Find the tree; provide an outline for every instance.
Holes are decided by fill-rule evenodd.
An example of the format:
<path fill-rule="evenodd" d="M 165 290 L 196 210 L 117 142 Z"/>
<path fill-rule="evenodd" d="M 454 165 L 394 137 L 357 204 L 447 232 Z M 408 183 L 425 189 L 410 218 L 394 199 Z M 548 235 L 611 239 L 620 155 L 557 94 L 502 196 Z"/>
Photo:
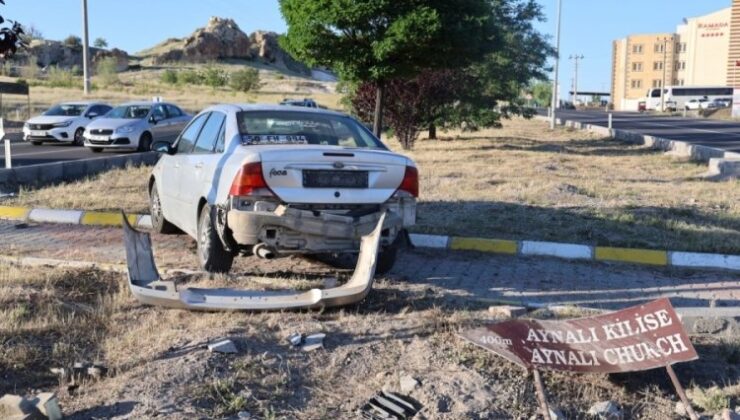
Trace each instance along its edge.
<path fill-rule="evenodd" d="M 440 122 L 449 127 L 461 127 L 472 130 L 482 127 L 500 127 L 500 119 L 516 115 L 531 116 L 532 110 L 524 106 L 521 95 L 532 80 L 547 80 L 547 59 L 555 53 L 552 47 L 544 36 L 534 28 L 534 22 L 543 19 L 542 7 L 534 0 L 499 0 L 494 3 L 494 19 L 497 23 L 496 49 L 482 60 L 466 69 L 466 81 L 457 101 L 446 109 Z"/>
<path fill-rule="evenodd" d="M 258 89 L 261 86 L 259 72 L 257 69 L 247 68 L 231 72 L 229 83 L 230 87 L 236 91 L 243 92 L 247 92 Z"/>
<path fill-rule="evenodd" d="M 24 31 L 22 26 L 18 21 L 8 21 L 13 26 L 0 28 L 0 58 L 7 58 L 11 57 L 16 53 L 18 49 L 27 46 L 23 39 Z M 6 20 L 0 15 L 0 24 L 3 24 Z M 0 0 L 0 4 L 5 5 L 5 0 Z"/>
<path fill-rule="evenodd" d="M 108 43 L 104 38 L 100 37 L 99 37 L 95 39 L 93 45 L 95 48 L 104 49 L 108 47 Z"/>
<path fill-rule="evenodd" d="M 382 125 L 384 90 L 389 81 L 411 79 L 425 69 L 460 68 L 478 60 L 495 47 L 493 37 L 496 25 L 491 0 L 459 0 L 452 2 L 445 0 L 390 1 L 386 0 L 280 0 L 281 11 L 288 25 L 288 31 L 280 40 L 280 45 L 295 58 L 312 66 L 332 67 L 343 79 L 356 82 L 372 82 L 376 89 L 374 119 L 374 130 L 379 136 Z"/>
<path fill-rule="evenodd" d="M 548 81 L 536 81 L 531 85 L 530 89 L 535 102 L 540 106 L 548 107 L 551 105 L 552 91 L 552 82 Z"/>
<path fill-rule="evenodd" d="M 82 47 L 82 42 L 81 38 L 75 35 L 70 35 L 63 40 L 63 44 L 67 47 L 74 50 L 83 48 Z"/>

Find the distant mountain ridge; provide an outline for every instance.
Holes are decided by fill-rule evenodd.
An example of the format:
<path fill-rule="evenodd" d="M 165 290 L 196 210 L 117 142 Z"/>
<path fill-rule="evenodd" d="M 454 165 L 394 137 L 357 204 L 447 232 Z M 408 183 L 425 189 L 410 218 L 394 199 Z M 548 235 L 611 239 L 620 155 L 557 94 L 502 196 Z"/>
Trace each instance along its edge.
<path fill-rule="evenodd" d="M 154 64 L 162 64 L 176 62 L 201 63 L 227 59 L 250 60 L 255 60 L 272 65 L 282 70 L 286 70 L 310 76 L 311 71 L 306 65 L 295 60 L 279 46 L 277 33 L 266 31 L 256 31 L 248 35 L 240 29 L 234 20 L 229 18 L 211 17 L 206 27 L 197 29 L 190 36 L 183 38 L 171 38 L 151 48 L 142 51 L 137 55 L 144 59 L 149 59 Z"/>

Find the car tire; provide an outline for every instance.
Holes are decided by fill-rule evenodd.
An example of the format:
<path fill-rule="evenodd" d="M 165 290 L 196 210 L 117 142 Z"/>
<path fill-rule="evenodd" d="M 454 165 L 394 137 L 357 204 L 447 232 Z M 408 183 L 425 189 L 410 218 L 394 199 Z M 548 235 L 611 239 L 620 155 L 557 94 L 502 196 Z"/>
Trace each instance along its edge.
<path fill-rule="evenodd" d="M 81 127 L 75 131 L 72 144 L 74 146 L 83 146 L 84 144 L 84 136 L 83 136 L 85 129 Z"/>
<path fill-rule="evenodd" d="M 179 229 L 165 218 L 162 212 L 161 203 L 156 183 L 153 183 L 149 196 L 150 206 L 150 211 L 152 226 L 154 231 L 161 234 L 169 234 L 178 233 Z"/>
<path fill-rule="evenodd" d="M 37 141 L 31 141 L 31 144 L 34 146 L 39 146 L 43 144 L 43 142 Z"/>
<path fill-rule="evenodd" d="M 218 273 L 225 273 L 229 272 L 233 264 L 234 254 L 225 250 L 214 225 L 215 213 L 214 209 L 210 205 L 205 205 L 201 211 L 198 220 L 197 249 L 198 259 L 200 267 L 207 272 Z"/>
<path fill-rule="evenodd" d="M 103 150 L 103 148 L 95 147 L 91 147 L 90 149 L 92 153 L 101 153 Z"/>
<path fill-rule="evenodd" d="M 378 253 L 376 265 L 376 275 L 382 275 L 386 274 L 391 271 L 397 259 L 398 246 L 394 244 L 383 249 Z"/>
<path fill-rule="evenodd" d="M 143 133 L 139 140 L 138 146 L 137 149 L 138 152 L 144 152 L 151 151 L 152 141 L 152 137 L 150 133 L 146 132 L 144 133 Z"/>

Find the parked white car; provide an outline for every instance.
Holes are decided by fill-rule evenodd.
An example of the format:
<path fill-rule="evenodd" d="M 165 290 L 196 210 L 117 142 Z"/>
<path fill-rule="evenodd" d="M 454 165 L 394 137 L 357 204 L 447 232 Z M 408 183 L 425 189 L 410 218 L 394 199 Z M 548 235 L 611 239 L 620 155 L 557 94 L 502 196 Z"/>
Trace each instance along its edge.
<path fill-rule="evenodd" d="M 389 270 L 395 261 L 397 240 L 402 229 L 415 224 L 418 189 L 418 174 L 415 164 L 409 158 L 390 151 L 362 124 L 347 115 L 326 110 L 268 105 L 219 105 L 208 108 L 193 119 L 173 145 L 166 142 L 155 142 L 153 149 L 163 153 L 149 180 L 149 189 L 152 223 L 155 230 L 162 233 L 173 232 L 178 228 L 196 239 L 198 259 L 203 269 L 214 272 L 227 272 L 237 254 L 269 258 L 293 254 L 328 254 L 355 253 L 359 250 L 360 238 L 372 231 L 382 215 L 387 212 L 377 267 L 379 273 Z"/>
<path fill-rule="evenodd" d="M 709 101 L 709 100 L 705 98 L 699 99 L 693 99 L 685 103 L 685 110 L 698 110 L 715 109 L 720 107 L 717 103 L 713 101 Z"/>
<path fill-rule="evenodd" d="M 116 107 L 106 114 L 104 118 L 100 118 L 88 125 L 87 129 L 84 134 L 85 144 L 91 151 L 97 153 L 105 149 L 128 149 L 142 152 L 151 150 L 151 145 L 156 141 L 164 141 L 173 142 L 177 136 L 192 117 L 184 112 L 174 104 L 161 102 L 131 102 Z"/>
<path fill-rule="evenodd" d="M 78 146 L 82 146 L 84 142 L 83 134 L 87 125 L 97 118 L 105 114 L 112 109 L 110 105 L 98 102 L 81 101 L 56 104 L 41 115 L 31 118 L 25 123 L 22 130 L 24 140 L 34 145 L 40 145 L 45 142 L 69 143 Z"/>

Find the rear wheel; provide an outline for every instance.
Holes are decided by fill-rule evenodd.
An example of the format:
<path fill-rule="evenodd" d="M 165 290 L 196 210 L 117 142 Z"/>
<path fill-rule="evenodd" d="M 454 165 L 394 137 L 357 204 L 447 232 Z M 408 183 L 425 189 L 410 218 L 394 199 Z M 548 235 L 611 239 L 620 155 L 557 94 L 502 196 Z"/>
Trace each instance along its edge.
<path fill-rule="evenodd" d="M 75 146 L 83 146 L 84 142 L 84 135 L 83 137 L 84 132 L 84 128 L 78 128 L 75 132 L 72 144 Z"/>
<path fill-rule="evenodd" d="M 103 148 L 96 147 L 92 147 L 90 148 L 91 152 L 96 153 L 101 153 L 103 150 Z"/>
<path fill-rule="evenodd" d="M 144 132 L 139 140 L 137 151 L 140 152 L 146 152 L 151 150 L 152 142 L 152 138 L 150 133 L 146 132 L 145 133 Z"/>
<path fill-rule="evenodd" d="M 201 211 L 199 217 L 197 241 L 197 249 L 199 264 L 202 269 L 208 272 L 223 273 L 229 272 L 233 264 L 234 254 L 225 250 L 223 245 L 214 226 L 215 212 L 213 208 L 206 204 Z"/>
<path fill-rule="evenodd" d="M 178 232 L 178 229 L 163 216 L 160 197 L 159 196 L 156 181 L 152 186 L 149 197 L 150 201 L 150 211 L 153 230 L 156 232 L 164 234 L 170 234 Z"/>

